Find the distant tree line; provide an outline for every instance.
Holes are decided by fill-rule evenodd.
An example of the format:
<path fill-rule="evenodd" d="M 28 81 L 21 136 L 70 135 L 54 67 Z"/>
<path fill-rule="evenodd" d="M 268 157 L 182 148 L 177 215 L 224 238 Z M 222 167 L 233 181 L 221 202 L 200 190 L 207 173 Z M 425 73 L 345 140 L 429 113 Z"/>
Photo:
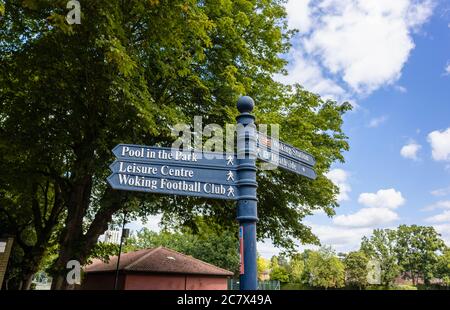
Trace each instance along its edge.
<path fill-rule="evenodd" d="M 335 289 L 345 287 L 349 288 L 362 289 L 375 285 L 381 288 L 395 288 L 397 279 L 402 279 L 416 287 L 420 284 L 425 286 L 438 285 L 449 288 L 450 284 L 450 250 L 433 227 L 400 225 L 397 229 L 376 229 L 370 237 L 363 237 L 359 251 L 336 254 L 331 247 L 324 246 L 317 250 L 306 250 L 301 253 L 275 256 L 269 261 L 261 257 L 257 260 L 260 277 L 269 270 L 271 280 L 278 280 L 283 283 L 296 283 L 309 288 Z"/>

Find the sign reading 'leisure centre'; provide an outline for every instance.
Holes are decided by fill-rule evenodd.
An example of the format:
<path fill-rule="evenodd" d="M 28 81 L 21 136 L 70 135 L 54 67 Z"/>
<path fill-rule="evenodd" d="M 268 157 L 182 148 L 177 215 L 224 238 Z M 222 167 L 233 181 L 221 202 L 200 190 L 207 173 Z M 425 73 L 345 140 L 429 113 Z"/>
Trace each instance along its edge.
<path fill-rule="evenodd" d="M 316 174 L 313 168 L 315 161 L 313 156 L 290 145 L 268 136 L 254 130 L 254 116 L 251 113 L 255 104 L 250 97 L 244 96 L 239 99 L 237 107 L 241 113 L 237 118 L 238 124 L 243 125 L 238 131 L 238 141 L 237 154 L 245 154 L 242 158 L 232 154 L 213 152 L 189 151 L 182 151 L 175 149 L 151 146 L 119 144 L 112 150 L 117 159 L 109 166 L 113 173 L 108 178 L 108 182 L 114 189 L 189 196 L 196 196 L 217 199 L 237 200 L 237 219 L 240 224 L 239 232 L 241 264 L 240 269 L 240 290 L 257 290 L 257 262 L 256 237 L 257 207 L 256 157 L 261 160 L 275 166 L 311 179 L 316 179 Z M 240 131 L 245 128 L 253 128 L 247 135 Z"/>

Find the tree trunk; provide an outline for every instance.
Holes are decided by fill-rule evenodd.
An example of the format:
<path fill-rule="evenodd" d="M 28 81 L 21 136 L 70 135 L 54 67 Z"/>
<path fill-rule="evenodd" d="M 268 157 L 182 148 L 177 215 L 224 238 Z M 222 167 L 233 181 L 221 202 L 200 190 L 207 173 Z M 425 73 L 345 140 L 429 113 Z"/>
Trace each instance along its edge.
<path fill-rule="evenodd" d="M 74 209 L 69 212 L 66 221 L 66 226 L 61 235 L 61 247 L 59 256 L 54 266 L 53 282 L 51 288 L 53 290 L 61 290 L 68 289 L 69 285 L 66 280 L 67 269 L 66 268 L 67 262 L 71 260 L 77 260 L 82 267 L 86 262 L 93 248 L 96 244 L 99 236 L 106 231 L 109 223 L 112 219 L 114 213 L 122 208 L 123 201 L 125 196 L 119 192 L 108 188 L 103 195 L 101 202 L 101 206 L 85 235 L 82 229 L 83 220 L 87 210 L 90 196 L 90 182 L 88 182 L 89 191 L 82 190 L 83 194 L 73 195 L 82 200 L 77 203 L 74 199 L 73 207 Z M 81 209 L 83 210 L 76 210 L 76 208 Z"/>
<path fill-rule="evenodd" d="M 32 282 L 33 277 L 35 273 L 34 272 L 32 273 L 28 273 L 23 276 L 22 285 L 21 289 L 24 290 L 30 290 Z"/>
<path fill-rule="evenodd" d="M 66 268 L 67 262 L 73 259 L 80 261 L 77 249 L 81 249 L 80 240 L 83 234 L 83 220 L 89 205 L 92 182 L 92 176 L 87 175 L 77 179 L 72 186 L 68 188 L 69 193 L 67 193 L 69 198 L 67 206 L 67 215 L 64 228 L 60 237 L 60 250 L 58 258 L 54 266 L 55 272 L 53 275 L 52 288 L 58 290 L 66 288 L 67 284 L 65 277 L 66 275 Z"/>

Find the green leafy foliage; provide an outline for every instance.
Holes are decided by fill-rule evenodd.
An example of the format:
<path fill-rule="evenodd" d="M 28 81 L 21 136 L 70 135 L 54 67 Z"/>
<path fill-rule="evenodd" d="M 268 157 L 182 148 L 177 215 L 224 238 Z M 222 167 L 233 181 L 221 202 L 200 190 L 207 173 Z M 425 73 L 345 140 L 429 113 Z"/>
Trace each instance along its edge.
<path fill-rule="evenodd" d="M 238 275 L 239 263 L 239 258 L 237 250 L 238 246 L 238 241 L 236 236 L 231 232 L 224 231 L 220 232 L 215 232 L 204 226 L 198 233 L 194 234 L 190 231 L 176 232 L 163 231 L 159 233 L 151 231 L 145 228 L 139 232 L 136 237 L 128 239 L 124 250 L 127 251 L 163 246 L 180 252 L 184 254 L 189 255 L 201 260 L 231 271 Z"/>
<path fill-rule="evenodd" d="M 382 284 L 387 286 L 391 284 L 400 273 L 400 268 L 397 261 L 396 244 L 396 234 L 394 230 L 387 229 L 383 230 L 377 228 L 369 238 L 363 237 L 361 245 L 361 249 L 370 259 L 376 259 L 380 263 L 381 269 L 381 280 Z"/>
<path fill-rule="evenodd" d="M 112 191 L 105 182 L 113 156 L 110 151 L 118 142 L 167 146 L 172 143 L 171 127 L 178 122 L 190 123 L 195 115 L 202 115 L 205 123 L 234 123 L 236 100 L 241 93 L 253 96 L 257 104 L 255 113 L 260 123 L 278 123 L 282 125 L 282 139 L 317 156 L 318 179 L 313 181 L 281 171 L 259 172 L 259 220 L 258 239 L 269 238 L 277 245 L 294 249 L 294 239 L 306 243 L 319 243 L 309 228 L 301 220 L 318 208 L 332 216 L 337 203 L 335 198 L 338 190 L 324 175 L 333 161 L 343 160 L 342 152 L 348 149 L 347 139 L 342 130 L 342 115 L 350 109 L 349 105 L 322 99 L 296 85 L 292 87 L 282 85 L 271 79 L 274 74 L 283 72 L 285 61 L 279 56 L 288 51 L 292 32 L 287 29 L 286 14 L 281 1 L 249 0 L 230 1 L 218 0 L 131 1 L 107 0 L 85 1 L 82 7 L 82 21 L 80 25 L 65 24 L 66 0 L 12 0 L 4 3 L 4 15 L 0 21 L 0 151 L 7 181 L 0 183 L 0 191 L 32 196 L 34 191 L 23 178 L 28 178 L 37 186 L 48 183 L 57 200 L 58 218 L 45 224 L 50 234 L 41 235 L 44 246 L 55 234 L 60 245 L 59 255 L 53 267 L 54 288 L 64 288 L 65 263 L 76 257 L 82 264 L 87 261 L 98 239 L 118 211 L 127 207 L 134 216 L 163 213 L 163 224 L 169 227 L 187 227 L 195 231 L 199 214 L 209 222 L 235 232 L 234 204 L 195 198 L 179 198 Z M 42 211 L 45 203 L 39 202 Z"/>
<path fill-rule="evenodd" d="M 264 280 L 263 278 L 263 274 L 268 273 L 269 273 L 270 269 L 270 262 L 269 260 L 264 258 L 265 257 L 258 256 L 257 261 L 257 266 L 258 278 L 260 281 Z"/>
<path fill-rule="evenodd" d="M 373 235 L 369 238 L 364 237 L 361 244 L 361 250 L 369 257 L 378 260 L 381 265 L 381 272 L 382 284 L 386 286 L 391 285 L 394 279 L 401 274 L 404 278 L 412 280 L 413 285 L 417 285 L 419 277 L 427 284 L 429 284 L 430 279 L 439 274 L 437 268 L 440 257 L 445 257 L 445 253 L 439 257 L 439 253 L 445 250 L 445 244 L 433 227 L 410 225 L 412 226 L 400 225 L 396 230 L 386 229 L 383 230 L 379 229 L 374 230 Z"/>
<path fill-rule="evenodd" d="M 414 285 L 417 283 L 417 279 L 420 275 L 424 279 L 425 283 L 429 284 L 429 280 L 436 274 L 436 265 L 438 261 L 438 251 L 442 251 L 445 247 L 444 242 L 440 239 L 438 234 L 433 227 L 420 226 L 414 225 L 409 226 L 405 225 L 400 225 L 397 230 L 396 247 L 399 264 L 404 272 L 412 279 Z"/>
<path fill-rule="evenodd" d="M 278 257 L 274 256 L 271 260 L 270 269 L 270 279 L 273 280 L 277 280 L 283 283 L 288 282 L 289 280 L 289 275 L 286 266 L 282 265 L 279 264 L 279 262 Z"/>
<path fill-rule="evenodd" d="M 345 286 L 345 267 L 344 265 L 331 248 L 323 247 L 318 251 L 306 251 L 305 271 L 304 275 L 305 281 L 309 286 L 328 289 L 329 288 L 340 288 Z"/>
<path fill-rule="evenodd" d="M 301 283 L 302 281 L 303 274 L 305 270 L 305 266 L 304 261 L 302 256 L 298 254 L 294 254 L 291 258 L 289 262 L 288 270 L 289 278 L 290 283 Z"/>
<path fill-rule="evenodd" d="M 91 252 L 89 259 L 87 261 L 88 264 L 92 262 L 92 259 L 99 259 L 103 261 L 104 262 L 109 262 L 110 257 L 113 256 L 117 256 L 119 252 L 119 245 L 112 243 L 102 242 L 98 242 L 94 247 Z"/>
<path fill-rule="evenodd" d="M 364 252 L 358 251 L 348 253 L 345 257 L 344 261 L 346 276 L 345 281 L 347 286 L 352 286 L 360 288 L 367 286 L 368 264 L 369 261 L 367 257 Z"/>
<path fill-rule="evenodd" d="M 450 248 L 446 247 L 443 251 L 442 255 L 439 256 L 437 261 L 436 272 L 436 276 L 441 279 L 442 279 L 444 285 L 448 287 L 450 286 Z"/>

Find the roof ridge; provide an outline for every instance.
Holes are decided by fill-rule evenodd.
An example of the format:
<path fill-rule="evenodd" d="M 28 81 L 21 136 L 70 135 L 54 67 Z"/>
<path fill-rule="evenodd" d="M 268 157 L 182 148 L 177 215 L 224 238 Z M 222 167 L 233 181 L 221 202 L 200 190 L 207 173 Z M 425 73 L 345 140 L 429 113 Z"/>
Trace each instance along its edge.
<path fill-rule="evenodd" d="M 123 270 L 131 268 L 131 267 L 139 262 L 145 258 L 146 258 L 155 252 L 155 250 L 157 250 L 161 248 L 161 246 L 154 248 L 149 248 L 144 250 L 149 250 L 149 252 L 143 255 L 136 260 L 131 262 L 131 263 L 127 265 L 122 268 Z"/>
<path fill-rule="evenodd" d="M 226 272 L 232 272 L 228 270 L 214 265 L 196 258 L 190 255 L 185 254 L 163 246 L 158 247 L 158 249 L 163 248 L 171 252 L 173 252 L 181 255 L 186 257 L 190 259 L 193 259 L 203 264 L 205 264 L 217 269 L 219 269 Z"/>

